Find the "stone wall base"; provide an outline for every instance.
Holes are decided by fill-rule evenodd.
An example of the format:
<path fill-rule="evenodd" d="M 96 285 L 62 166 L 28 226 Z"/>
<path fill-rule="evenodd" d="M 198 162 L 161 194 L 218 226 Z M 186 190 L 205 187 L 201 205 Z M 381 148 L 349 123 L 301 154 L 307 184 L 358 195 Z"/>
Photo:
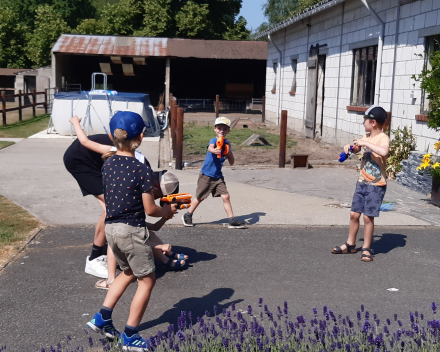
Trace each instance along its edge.
<path fill-rule="evenodd" d="M 417 170 L 417 168 L 421 163 L 424 154 L 416 151 L 411 151 L 408 159 L 401 162 L 402 167 L 402 171 L 396 175 L 396 181 L 400 184 L 413 190 L 424 194 L 426 195 L 431 193 L 432 187 L 432 178 L 426 171 L 422 170 Z"/>

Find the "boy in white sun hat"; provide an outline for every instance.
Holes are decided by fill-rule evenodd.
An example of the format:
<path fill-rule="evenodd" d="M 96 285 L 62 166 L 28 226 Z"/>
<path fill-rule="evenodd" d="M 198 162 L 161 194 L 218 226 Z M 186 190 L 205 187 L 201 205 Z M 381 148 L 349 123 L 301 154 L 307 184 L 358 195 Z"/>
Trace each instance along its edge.
<path fill-rule="evenodd" d="M 229 228 L 234 228 L 239 229 L 245 227 L 245 224 L 240 222 L 234 218 L 229 194 L 221 171 L 224 161 L 227 159 L 230 165 L 234 165 L 234 158 L 229 141 L 225 139 L 226 135 L 230 132 L 231 121 L 224 117 L 220 117 L 215 120 L 214 130 L 217 136 L 211 139 L 207 148 L 207 153 L 198 180 L 196 194 L 187 213 L 182 216 L 182 221 L 185 226 L 194 226 L 192 220 L 193 213 L 202 201 L 207 198 L 211 193 L 213 197 L 222 197 L 224 208 L 229 219 Z"/>

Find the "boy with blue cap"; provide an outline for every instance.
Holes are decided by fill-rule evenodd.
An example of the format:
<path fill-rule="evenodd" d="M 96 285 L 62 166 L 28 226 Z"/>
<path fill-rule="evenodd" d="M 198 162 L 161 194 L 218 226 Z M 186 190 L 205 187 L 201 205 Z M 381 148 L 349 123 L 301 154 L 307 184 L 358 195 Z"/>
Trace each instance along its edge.
<path fill-rule="evenodd" d="M 115 114 L 110 122 L 110 128 L 114 144 L 117 149 L 117 154 L 109 155 L 102 168 L 106 211 L 105 226 L 106 239 L 114 254 L 119 265 L 123 271 L 114 281 L 110 287 L 102 307 L 87 324 L 89 328 L 110 338 L 119 337 L 124 351 L 147 351 L 146 341 L 138 334 L 138 327 L 148 304 L 152 290 L 155 284 L 155 269 L 152 250 L 148 244 L 149 234 L 145 220 L 145 213 L 153 217 L 172 217 L 176 212 L 176 205 L 166 205 L 162 208 L 155 204 L 151 168 L 137 160 L 134 155 L 135 151 L 141 144 L 145 125 L 140 115 L 129 111 L 120 111 Z M 112 310 L 130 283 L 137 279 L 138 287 L 132 302 L 128 319 L 124 332 L 120 335 L 113 325 L 112 318 Z"/>

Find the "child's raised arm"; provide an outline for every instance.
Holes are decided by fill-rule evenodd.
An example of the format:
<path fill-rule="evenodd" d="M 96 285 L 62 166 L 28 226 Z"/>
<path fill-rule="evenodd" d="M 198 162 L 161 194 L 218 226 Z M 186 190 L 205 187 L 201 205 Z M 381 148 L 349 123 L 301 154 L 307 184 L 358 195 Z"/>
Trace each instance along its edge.
<path fill-rule="evenodd" d="M 212 143 L 208 145 L 208 151 L 214 154 L 220 154 L 221 152 L 221 150 L 216 148 L 216 145 Z"/>
<path fill-rule="evenodd" d="M 81 119 L 76 116 L 74 116 L 68 121 L 70 121 L 74 128 L 79 141 L 85 147 L 97 153 L 102 154 L 108 153 L 111 149 L 111 146 L 101 144 L 90 140 L 84 132 L 81 127 L 80 124 Z"/>

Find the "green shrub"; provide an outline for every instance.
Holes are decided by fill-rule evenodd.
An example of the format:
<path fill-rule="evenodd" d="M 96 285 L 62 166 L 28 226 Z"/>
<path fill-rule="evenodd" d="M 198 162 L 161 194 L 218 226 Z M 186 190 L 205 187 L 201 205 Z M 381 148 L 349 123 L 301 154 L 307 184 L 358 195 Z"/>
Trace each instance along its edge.
<path fill-rule="evenodd" d="M 402 170 L 401 162 L 409 157 L 410 152 L 416 150 L 416 138 L 413 136 L 412 129 L 405 126 L 402 130 L 399 126 L 396 130 L 392 131 L 393 138 L 390 143 L 389 154 L 387 161 L 386 172 L 389 179 L 394 179 L 396 174 Z"/>

